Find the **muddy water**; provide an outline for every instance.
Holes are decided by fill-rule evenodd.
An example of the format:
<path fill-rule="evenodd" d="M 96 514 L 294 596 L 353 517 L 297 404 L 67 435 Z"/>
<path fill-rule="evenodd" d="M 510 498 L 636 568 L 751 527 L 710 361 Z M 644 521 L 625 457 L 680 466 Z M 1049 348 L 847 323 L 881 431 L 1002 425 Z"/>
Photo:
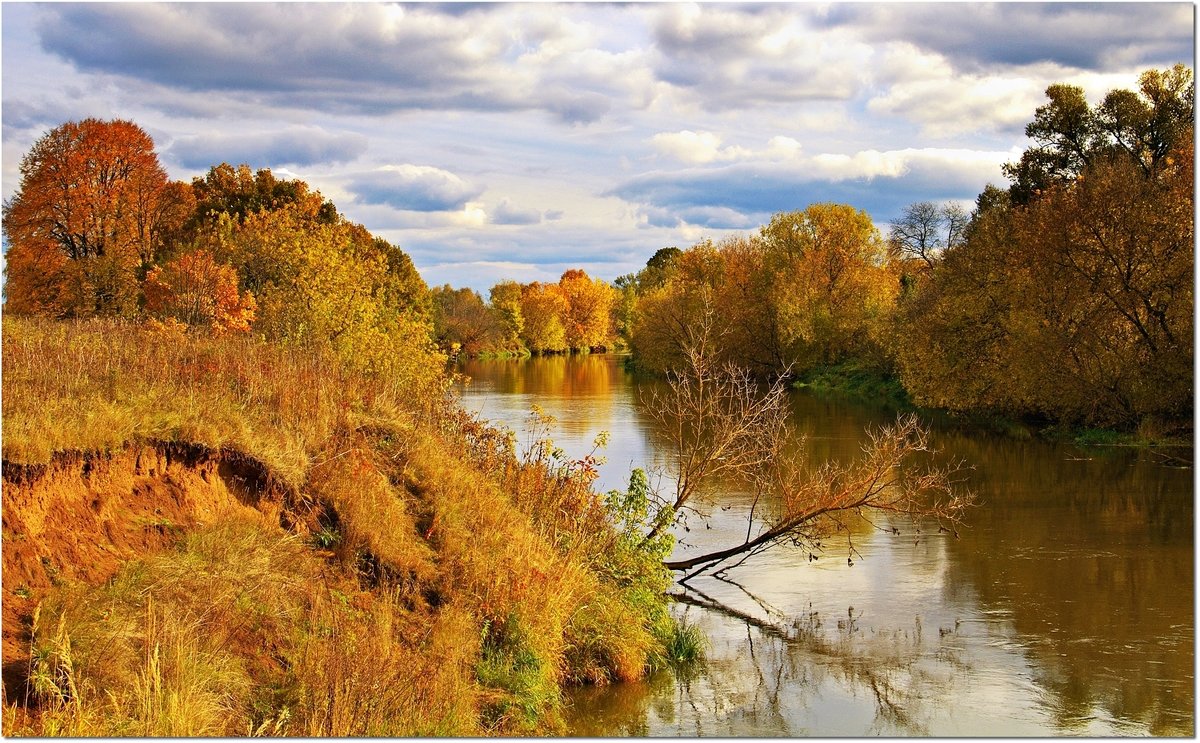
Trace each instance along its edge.
<path fill-rule="evenodd" d="M 800 736 L 929 735 L 935 736 L 1194 735 L 1194 566 L 1192 450 L 1088 448 L 1000 438 L 935 423 L 933 438 L 944 460 L 961 459 L 973 466 L 967 481 L 980 500 L 959 538 L 898 524 L 900 536 L 861 523 L 851 531 L 853 566 L 847 563 L 848 543 L 829 544 L 819 560 L 788 548 L 765 554 L 717 579 L 703 577 L 673 610 L 704 631 L 709 643 L 706 660 L 678 674 L 662 673 L 644 683 L 577 691 L 568 714 L 573 735 Z M 469 363 L 463 370 L 474 379 L 464 392 L 464 405 L 519 432 L 534 403 L 559 420 L 554 439 L 572 454 L 583 454 L 601 430 L 611 435 L 600 485 L 605 488 L 624 486 L 631 466 L 654 467 L 656 433 L 639 409 L 639 385 L 612 356 Z M 866 426 L 892 420 L 895 413 L 794 394 L 796 428 L 808 438 L 802 455 L 814 462 L 857 454 Z M 710 518 L 689 522 L 676 555 L 724 546 L 744 536 L 749 503 L 732 485 L 709 503 Z"/>

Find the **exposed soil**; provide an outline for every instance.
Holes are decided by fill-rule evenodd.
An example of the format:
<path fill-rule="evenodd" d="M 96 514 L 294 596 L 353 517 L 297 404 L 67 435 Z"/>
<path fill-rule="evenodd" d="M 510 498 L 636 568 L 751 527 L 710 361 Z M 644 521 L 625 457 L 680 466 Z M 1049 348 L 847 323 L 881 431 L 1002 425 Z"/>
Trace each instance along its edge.
<path fill-rule="evenodd" d="M 62 580 L 99 584 L 112 577 L 125 561 L 170 547 L 187 530 L 214 522 L 233 513 L 247 514 L 270 523 L 290 527 L 290 492 L 272 480 L 264 465 L 236 452 L 175 443 L 135 446 L 118 453 L 68 452 L 56 454 L 50 464 L 27 465 L 3 461 L 2 522 L 2 646 L 5 686 L 10 688 L 14 673 L 27 662 L 29 617 L 44 591 Z"/>

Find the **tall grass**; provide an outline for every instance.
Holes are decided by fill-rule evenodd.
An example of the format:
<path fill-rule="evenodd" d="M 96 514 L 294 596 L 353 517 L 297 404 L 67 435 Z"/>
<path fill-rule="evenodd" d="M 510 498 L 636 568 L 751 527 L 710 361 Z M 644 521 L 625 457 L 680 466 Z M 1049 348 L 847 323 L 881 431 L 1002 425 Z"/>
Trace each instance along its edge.
<path fill-rule="evenodd" d="M 560 687 L 571 682 L 601 683 L 637 678 L 663 653 L 661 574 L 611 569 L 616 537 L 586 461 L 560 461 L 544 439 L 522 456 L 507 437 L 475 422 L 447 401 L 443 371 L 399 366 L 395 375 L 354 373 L 322 349 L 276 347 L 248 339 L 178 334 L 115 321 L 67 323 L 5 317 L 3 328 L 3 457 L 10 462 L 49 462 L 57 450 L 118 450 L 132 443 L 182 441 L 255 458 L 295 493 L 297 533 L 288 534 L 256 521 L 229 521 L 185 535 L 174 551 L 129 563 L 104 586 L 61 585 L 40 596 L 40 627 L 29 642 L 29 693 L 5 699 L 4 732 L 14 735 L 224 735 L 387 736 L 562 732 Z"/>
<path fill-rule="evenodd" d="M 203 444 L 215 449 L 228 446 L 250 453 L 295 487 L 301 485 L 315 454 L 338 429 L 404 413 L 426 414 L 443 401 L 445 384 L 437 367 L 405 376 L 352 374 L 329 349 L 279 346 L 250 339 L 179 333 L 114 319 L 67 322 L 7 316 L 3 321 L 3 453 L 6 461 L 47 462 L 56 450 L 113 450 L 137 440 L 167 440 Z"/>
<path fill-rule="evenodd" d="M 56 629 L 50 633 L 33 632 L 31 713 L 5 732 L 83 736 L 229 736 L 268 732 L 311 736 L 457 734 L 474 732 L 470 671 L 473 646 L 469 614 L 453 607 L 417 623 L 383 593 L 367 594 L 344 575 L 333 571 L 295 538 L 271 533 L 254 521 L 219 525 L 187 536 L 174 552 L 128 565 L 110 584 L 99 588 L 78 587 L 51 597 L 39 618 Z"/>

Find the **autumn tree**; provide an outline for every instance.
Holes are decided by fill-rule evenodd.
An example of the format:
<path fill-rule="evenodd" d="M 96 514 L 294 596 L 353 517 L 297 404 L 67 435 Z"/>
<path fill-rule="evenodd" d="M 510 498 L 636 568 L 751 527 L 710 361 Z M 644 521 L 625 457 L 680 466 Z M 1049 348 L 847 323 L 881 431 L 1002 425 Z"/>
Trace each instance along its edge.
<path fill-rule="evenodd" d="M 616 299 L 615 292 L 610 285 L 599 279 L 593 279 L 580 269 L 572 269 L 563 273 L 558 284 L 559 290 L 566 302 L 566 309 L 562 319 L 564 325 L 565 343 L 568 348 L 583 350 L 595 348 L 606 348 L 612 341 L 611 315 L 612 307 Z"/>
<path fill-rule="evenodd" d="M 1190 72 L 1179 66 L 1169 71 L 1143 73 L 1140 93 L 1112 91 L 1097 110 L 1089 108 L 1079 89 L 1053 85 L 1028 130 L 1036 143 L 1008 173 L 1013 182 L 1008 192 L 990 187 L 981 194 L 961 244 L 947 250 L 927 281 L 902 301 L 896 318 L 905 340 L 895 346 L 902 382 L 920 403 L 960 410 L 987 410 L 1087 424 L 1132 427 L 1142 422 L 1189 421 L 1192 409 L 1194 189 L 1191 119 L 1193 93 Z"/>
<path fill-rule="evenodd" d="M 724 267 L 723 255 L 712 242 L 706 240 L 673 257 L 661 284 L 648 284 L 641 287 L 631 325 L 630 342 L 637 364 L 645 369 L 660 373 L 683 364 L 687 342 L 694 323 L 707 306 L 711 306 L 715 286 L 720 283 Z"/>
<path fill-rule="evenodd" d="M 617 342 L 624 348 L 628 347 L 631 336 L 635 309 L 637 304 L 639 290 L 636 273 L 618 276 L 612 284 L 616 294 L 612 309 L 612 327 Z"/>
<path fill-rule="evenodd" d="M 489 292 L 489 305 L 497 314 L 499 320 L 503 342 L 506 347 L 515 347 L 520 343 L 520 339 L 524 331 L 525 322 L 521 304 L 522 288 L 519 283 L 509 280 L 505 280 L 494 285 Z"/>
<path fill-rule="evenodd" d="M 717 247 L 722 259 L 722 269 L 712 295 L 713 306 L 724 328 L 720 343 L 722 359 L 749 369 L 759 378 L 770 378 L 791 367 L 793 361 L 786 343 L 787 330 L 783 327 L 777 299 L 781 296 L 777 287 L 782 279 L 771 259 L 763 240 L 753 235 L 724 238 Z"/>
<path fill-rule="evenodd" d="M 564 318 L 570 306 L 557 284 L 546 284 L 536 281 L 522 286 L 520 309 L 525 322 L 521 340 L 532 353 L 556 352 L 567 349 L 566 332 Z"/>
<path fill-rule="evenodd" d="M 97 314 L 131 314 L 136 312 L 140 277 L 153 265 L 167 235 L 175 231 L 187 208 L 187 189 L 168 185 L 167 175 L 159 163 L 150 136 L 132 121 L 87 119 L 58 126 L 39 139 L 20 164 L 21 181 L 14 197 L 3 206 L 4 231 L 9 243 L 7 295 L 11 311 L 43 312 L 60 316 L 87 316 Z"/>
<path fill-rule="evenodd" d="M 217 261 L 231 265 L 237 271 L 240 290 L 251 292 L 259 304 L 252 331 L 278 343 L 304 345 L 313 344 L 329 346 L 351 366 L 434 385 L 443 359 L 433 343 L 428 315 L 405 298 L 425 294 L 424 285 L 397 249 L 341 217 L 329 222 L 319 216 L 323 200 L 317 193 L 307 198 L 248 213 L 240 218 L 233 212 L 213 213 L 195 234 L 199 246 L 211 250 Z"/>
<path fill-rule="evenodd" d="M 1190 139 L 1158 178 L 1151 179 L 1129 158 L 1099 161 L 1069 187 L 1055 187 L 1014 216 L 1014 230 L 1033 283 L 1043 288 L 1026 298 L 1031 319 L 1014 351 L 1029 349 L 1022 369 L 1040 368 L 1039 384 L 1028 384 L 1031 405 L 1056 417 L 1130 426 L 1145 416 L 1191 412 L 1194 206 Z"/>
<path fill-rule="evenodd" d="M 435 335 L 440 346 L 455 352 L 460 351 L 469 355 L 476 355 L 483 351 L 496 349 L 502 342 L 503 331 L 498 318 L 491 308 L 485 305 L 481 296 L 470 288 L 453 289 L 449 284 L 431 290 Z"/>
<path fill-rule="evenodd" d="M 776 277 L 773 289 L 773 301 L 789 359 L 802 369 L 823 363 L 833 363 L 852 356 L 880 357 L 886 317 L 897 295 L 899 283 L 890 261 L 887 246 L 867 213 L 842 204 L 813 204 L 805 210 L 778 214 L 759 232 Z"/>
<path fill-rule="evenodd" d="M 1024 275 L 1018 262 L 1011 217 L 1012 205 L 998 192 L 984 192 L 972 217 L 967 241 L 947 251 L 929 277 L 900 300 L 894 318 L 893 349 L 904 388 L 922 405 L 961 411 L 986 409 L 1017 414 L 1021 411 L 1022 394 L 1013 376 L 1009 329 L 1014 312 L 1023 301 L 1022 292 L 1034 288 L 1013 280 Z"/>
<path fill-rule="evenodd" d="M 162 267 L 155 267 L 148 273 L 144 287 L 146 311 L 152 316 L 161 319 L 171 319 L 190 326 L 208 328 L 218 334 L 228 332 L 248 332 L 254 319 L 257 305 L 250 292 L 239 292 L 237 272 L 230 266 L 217 263 L 207 250 L 199 250 L 179 256 Z"/>
<path fill-rule="evenodd" d="M 652 290 L 663 285 L 668 278 L 671 267 L 683 252 L 679 248 L 672 246 L 657 250 L 647 262 L 645 267 L 637 274 L 637 280 L 640 287 L 645 290 Z"/>
<path fill-rule="evenodd" d="M 303 212 L 316 222 L 335 223 L 339 216 L 335 206 L 310 189 L 307 183 L 299 179 L 280 179 L 269 169 L 264 168 L 254 171 L 245 163 L 235 167 L 225 162 L 210 168 L 204 176 L 193 179 L 192 184 L 196 205 L 191 225 L 195 226 L 214 219 L 219 215 L 227 215 L 239 222 L 255 212 L 281 209 L 288 205 L 300 205 Z"/>
<path fill-rule="evenodd" d="M 421 323 L 431 323 L 432 306 L 429 289 L 417 270 L 410 256 L 400 248 L 381 238 L 375 237 L 360 225 L 352 225 L 355 240 L 360 243 L 371 243 L 375 252 L 384 257 L 386 268 L 379 291 L 378 299 L 385 312 L 398 316 L 404 316 Z"/>

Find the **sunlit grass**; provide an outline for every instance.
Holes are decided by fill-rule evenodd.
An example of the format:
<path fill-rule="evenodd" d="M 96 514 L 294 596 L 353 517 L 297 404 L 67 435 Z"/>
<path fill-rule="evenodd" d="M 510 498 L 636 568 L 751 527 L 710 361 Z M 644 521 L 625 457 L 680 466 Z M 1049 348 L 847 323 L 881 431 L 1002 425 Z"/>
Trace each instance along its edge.
<path fill-rule="evenodd" d="M 358 374 L 348 372 L 331 352 L 317 348 L 288 348 L 241 338 L 177 333 L 112 319 L 71 323 L 5 316 L 3 323 L 3 453 L 7 462 L 48 462 L 53 452 L 65 450 L 115 450 L 135 441 L 166 440 L 203 444 L 211 448 L 232 447 L 253 455 L 294 486 L 301 484 L 314 455 L 338 429 L 436 403 L 440 392 L 440 370 L 433 369 L 418 379 Z"/>
<path fill-rule="evenodd" d="M 256 459 L 280 483 L 297 493 L 294 535 L 256 521 L 222 522 L 184 536 L 174 551 L 130 562 L 103 586 L 62 584 L 40 593 L 40 625 L 29 643 L 28 695 L 6 699 L 4 730 L 9 734 L 93 736 L 216 735 L 392 736 L 562 732 L 560 686 L 638 678 L 661 652 L 654 625 L 664 599 L 641 587 L 604 577 L 615 536 L 584 468 L 521 455 L 447 401 L 442 369 L 396 376 L 357 374 L 320 349 L 278 347 L 245 338 L 181 334 L 113 321 L 68 323 L 5 317 L 3 327 L 3 450 L 6 463 L 49 463 L 61 451 L 119 451 L 128 446 L 181 441 Z"/>

